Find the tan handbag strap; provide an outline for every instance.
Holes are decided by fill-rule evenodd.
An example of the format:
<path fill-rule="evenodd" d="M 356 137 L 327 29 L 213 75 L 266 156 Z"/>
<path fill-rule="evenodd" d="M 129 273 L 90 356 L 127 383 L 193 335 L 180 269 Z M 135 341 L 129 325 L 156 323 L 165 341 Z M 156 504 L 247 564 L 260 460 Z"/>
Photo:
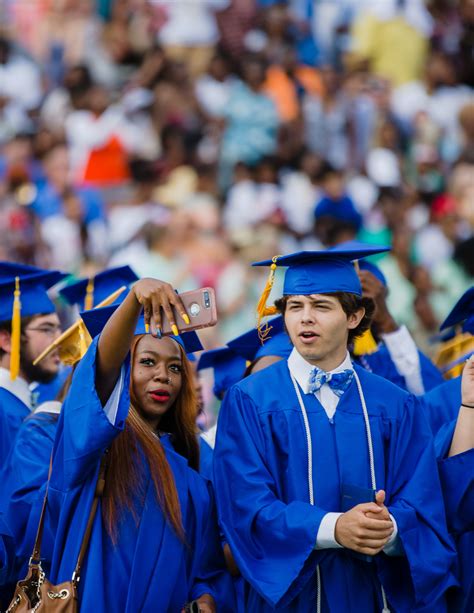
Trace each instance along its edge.
<path fill-rule="evenodd" d="M 86 528 L 83 538 L 75 569 L 73 573 L 72 581 L 75 584 L 79 583 L 82 566 L 88 547 L 99 500 L 102 496 L 104 491 L 105 485 L 106 458 L 107 452 L 102 456 L 95 492 Z"/>
<path fill-rule="evenodd" d="M 92 504 L 77 561 L 72 577 L 72 581 L 77 584 L 80 578 L 80 572 L 87 550 L 97 509 L 99 499 L 103 494 L 105 486 L 106 456 L 107 451 L 101 459 L 100 467 Z M 52 455 L 51 455 L 48 475 L 48 479 L 35 541 L 33 551 L 28 565 L 39 564 L 41 559 L 41 548 L 48 494 L 49 485 L 52 469 Z"/>

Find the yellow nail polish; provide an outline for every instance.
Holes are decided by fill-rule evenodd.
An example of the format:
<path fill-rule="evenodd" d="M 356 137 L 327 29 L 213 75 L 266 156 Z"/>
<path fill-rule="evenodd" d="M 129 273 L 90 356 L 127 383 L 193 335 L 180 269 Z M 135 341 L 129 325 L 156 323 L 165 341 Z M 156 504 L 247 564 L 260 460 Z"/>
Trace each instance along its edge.
<path fill-rule="evenodd" d="M 188 315 L 187 314 L 183 314 L 182 317 L 185 322 L 185 323 L 189 325 L 190 324 L 190 320 Z"/>
<path fill-rule="evenodd" d="M 179 336 L 179 332 L 177 327 L 176 325 L 172 325 L 171 327 L 172 331 L 175 336 Z"/>
<path fill-rule="evenodd" d="M 147 335 L 149 332 L 150 327 L 148 323 L 146 323 L 145 326 L 145 331 Z"/>

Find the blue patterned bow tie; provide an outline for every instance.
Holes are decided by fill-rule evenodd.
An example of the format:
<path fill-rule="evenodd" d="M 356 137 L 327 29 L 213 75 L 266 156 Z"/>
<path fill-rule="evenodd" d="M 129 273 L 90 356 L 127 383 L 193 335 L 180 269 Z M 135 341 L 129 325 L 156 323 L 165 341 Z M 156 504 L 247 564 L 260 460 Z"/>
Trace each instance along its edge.
<path fill-rule="evenodd" d="M 32 391 L 30 391 L 30 403 L 32 411 L 34 411 L 38 405 L 39 396 L 39 392 L 34 390 Z"/>
<path fill-rule="evenodd" d="M 337 373 L 328 373 L 316 367 L 310 373 L 308 393 L 315 393 L 320 390 L 323 385 L 327 383 L 335 394 L 340 398 L 348 388 L 352 381 L 354 376 L 354 371 L 350 369 L 347 369 Z"/>

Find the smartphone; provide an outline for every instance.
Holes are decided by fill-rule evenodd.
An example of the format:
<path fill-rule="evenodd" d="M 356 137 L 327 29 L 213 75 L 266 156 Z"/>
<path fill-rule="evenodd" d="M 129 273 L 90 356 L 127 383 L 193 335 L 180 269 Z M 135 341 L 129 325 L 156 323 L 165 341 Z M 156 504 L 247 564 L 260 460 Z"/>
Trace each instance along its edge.
<path fill-rule="evenodd" d="M 214 290 L 209 287 L 205 287 L 179 294 L 190 320 L 189 324 L 185 323 L 180 314 L 175 311 L 175 320 L 178 326 L 180 333 L 214 326 L 217 322 L 217 310 Z M 165 313 L 163 313 L 162 324 L 162 334 L 167 335 L 172 334 L 171 325 Z"/>

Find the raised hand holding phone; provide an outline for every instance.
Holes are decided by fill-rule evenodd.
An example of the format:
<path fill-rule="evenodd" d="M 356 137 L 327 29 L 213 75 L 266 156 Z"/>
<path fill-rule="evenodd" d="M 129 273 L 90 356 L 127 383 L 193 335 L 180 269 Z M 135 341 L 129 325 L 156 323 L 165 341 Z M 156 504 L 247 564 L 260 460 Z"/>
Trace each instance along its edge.
<path fill-rule="evenodd" d="M 190 323 L 188 315 L 180 297 L 174 290 L 172 286 L 165 282 L 149 278 L 145 278 L 136 282 L 132 289 L 137 300 L 142 306 L 144 315 L 145 327 L 150 329 L 151 334 L 157 337 L 161 337 L 163 332 L 163 313 L 166 317 L 171 333 L 177 336 L 179 332 L 175 314 L 177 312 L 186 325 Z"/>

